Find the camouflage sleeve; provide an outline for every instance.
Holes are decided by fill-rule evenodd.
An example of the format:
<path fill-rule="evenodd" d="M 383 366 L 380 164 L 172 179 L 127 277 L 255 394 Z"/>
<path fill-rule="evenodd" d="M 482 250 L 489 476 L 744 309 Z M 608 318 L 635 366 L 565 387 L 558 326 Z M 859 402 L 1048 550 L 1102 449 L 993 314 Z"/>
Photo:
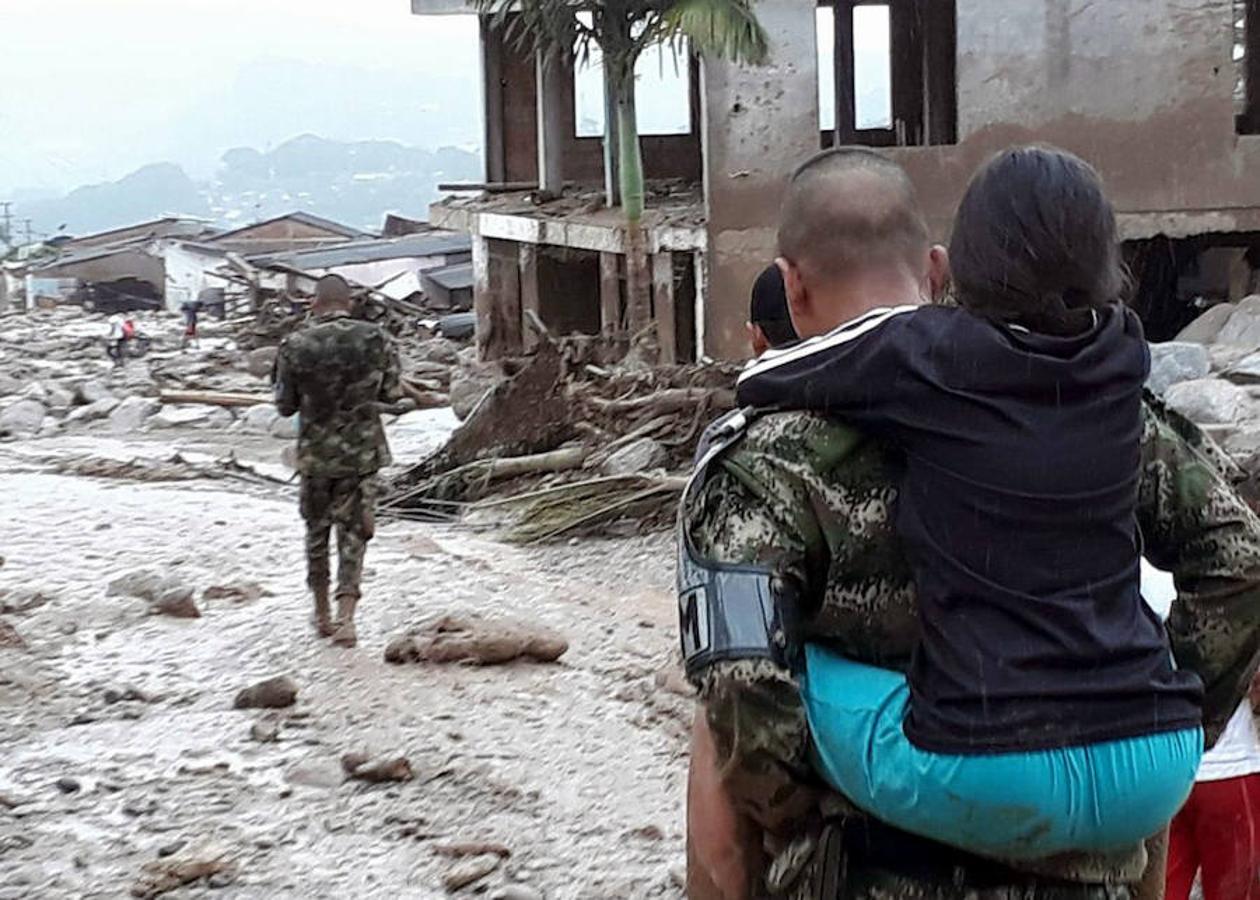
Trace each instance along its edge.
<path fill-rule="evenodd" d="M 274 398 L 276 406 L 282 416 L 291 416 L 298 412 L 300 403 L 289 354 L 289 349 L 287 340 L 279 346 L 273 371 L 274 391 Z"/>
<path fill-rule="evenodd" d="M 1156 401 L 1148 400 L 1145 410 L 1142 476 L 1138 514 L 1147 557 L 1155 566 L 1173 572 L 1178 592 L 1168 619 L 1170 642 L 1179 666 L 1197 673 L 1205 684 L 1204 724 L 1210 746 L 1214 742 L 1246 693 L 1260 661 L 1260 520 L 1233 488 L 1222 465 L 1224 456 L 1197 428 Z"/>
<path fill-rule="evenodd" d="M 809 733 L 795 678 L 786 667 L 763 659 L 716 663 L 697 679 L 697 688 L 715 743 L 723 779 L 738 808 L 769 832 L 781 832 L 818 803 L 808 756 Z M 754 563 L 772 566 L 781 578 L 794 580 L 807 592 L 809 528 L 801 528 L 786 504 L 770 502 L 767 487 L 734 461 L 715 464 L 709 479 L 684 512 L 683 522 L 700 557 L 728 563 Z"/>
<path fill-rule="evenodd" d="M 399 352 L 393 339 L 387 333 L 384 337 L 385 341 L 383 375 L 379 399 L 382 403 L 398 403 L 404 396 L 401 384 L 401 365 Z"/>

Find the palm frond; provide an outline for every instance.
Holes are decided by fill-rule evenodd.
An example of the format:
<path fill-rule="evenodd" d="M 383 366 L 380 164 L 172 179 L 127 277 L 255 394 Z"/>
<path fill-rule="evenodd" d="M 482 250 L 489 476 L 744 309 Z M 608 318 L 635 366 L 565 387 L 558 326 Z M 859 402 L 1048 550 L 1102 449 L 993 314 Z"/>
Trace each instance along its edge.
<path fill-rule="evenodd" d="M 690 41 L 695 51 L 736 62 L 759 65 L 765 62 L 768 54 L 768 36 L 756 16 L 749 0 L 675 0 L 663 10 L 661 39 L 670 40 L 683 35 Z"/>

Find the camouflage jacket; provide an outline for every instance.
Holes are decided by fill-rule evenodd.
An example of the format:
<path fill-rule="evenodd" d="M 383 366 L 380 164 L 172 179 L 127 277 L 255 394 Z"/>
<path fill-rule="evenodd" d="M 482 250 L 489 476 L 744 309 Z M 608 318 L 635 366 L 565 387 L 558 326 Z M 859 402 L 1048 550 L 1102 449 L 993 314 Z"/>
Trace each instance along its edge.
<path fill-rule="evenodd" d="M 842 424 L 807 412 L 769 414 L 753 421 L 742 440 L 712 462 L 706 483 L 683 506 L 680 523 L 700 557 L 719 562 L 763 564 L 794 583 L 806 603 L 800 622 L 802 638 L 825 642 L 866 663 L 904 670 L 918 638 L 919 625 L 911 572 L 895 537 L 891 513 L 899 476 L 897 455 Z M 1139 518 L 1147 556 L 1155 565 L 1173 572 L 1179 593 L 1168 622 L 1169 639 L 1180 665 L 1198 672 L 1205 684 L 1205 728 L 1213 742 L 1245 693 L 1260 657 L 1260 521 L 1229 485 L 1226 457 L 1190 423 L 1149 400 L 1145 412 Z M 822 819 L 855 812 L 816 778 L 809 762 L 809 734 L 793 673 L 766 660 L 718 663 L 701 673 L 696 685 L 716 744 L 725 780 L 740 809 L 761 827 L 770 864 L 763 876 L 767 895 L 810 898 L 809 885 Z M 1081 896 L 1127 896 L 1123 883 L 1137 881 L 1146 863 L 1142 847 L 1107 858 L 1078 855 L 1018 866 L 1027 872 L 1081 884 Z M 929 891 L 917 883 L 891 875 L 866 887 L 850 886 L 850 896 L 949 899 L 981 895 L 958 886 Z M 1019 896 L 1043 898 L 1068 895 L 1048 888 Z"/>
<path fill-rule="evenodd" d="M 401 400 L 399 356 L 389 337 L 379 326 L 337 314 L 315 318 L 312 324 L 290 335 L 281 344 L 276 362 L 275 402 L 282 415 L 300 414 L 297 467 L 304 476 L 339 477 L 370 475 L 392 462 L 380 416 L 380 404 Z"/>

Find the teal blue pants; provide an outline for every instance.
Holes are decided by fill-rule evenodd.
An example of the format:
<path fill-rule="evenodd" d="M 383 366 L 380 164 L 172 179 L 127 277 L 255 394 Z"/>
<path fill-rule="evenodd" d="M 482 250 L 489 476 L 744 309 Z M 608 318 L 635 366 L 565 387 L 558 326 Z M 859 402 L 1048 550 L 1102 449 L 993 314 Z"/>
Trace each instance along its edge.
<path fill-rule="evenodd" d="M 1074 747 L 985 755 L 947 755 L 923 751 L 910 743 L 902 728 L 910 693 L 903 674 L 863 665 L 816 645 L 807 645 L 802 694 L 815 747 L 816 763 L 828 782 L 864 811 L 897 828 L 973 852 L 1006 859 L 1042 858 L 1067 851 L 1105 851 L 1125 848 L 1162 830 L 1189 796 L 1203 749 L 1202 729 L 1197 728 Z"/>

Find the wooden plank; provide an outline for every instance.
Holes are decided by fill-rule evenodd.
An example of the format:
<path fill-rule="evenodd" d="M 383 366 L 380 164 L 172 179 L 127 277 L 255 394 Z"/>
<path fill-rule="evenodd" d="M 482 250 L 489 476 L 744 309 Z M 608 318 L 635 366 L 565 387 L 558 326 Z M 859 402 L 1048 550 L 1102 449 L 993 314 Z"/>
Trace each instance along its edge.
<path fill-rule="evenodd" d="M 623 330 L 621 303 L 620 254 L 600 252 L 600 295 L 601 329 L 605 335 L 617 334 Z"/>
<path fill-rule="evenodd" d="M 266 394 L 257 394 L 205 391 L 160 391 L 159 401 L 164 404 L 200 404 L 227 407 L 247 407 L 274 402 L 274 398 Z"/>
<path fill-rule="evenodd" d="M 527 320 L 530 311 L 541 319 L 539 283 L 538 274 L 537 246 L 532 244 L 519 244 L 518 249 L 519 261 L 518 266 L 519 272 L 522 344 L 524 351 L 531 351 L 537 346 L 538 336 Z"/>
<path fill-rule="evenodd" d="M 502 62 L 503 44 L 501 36 L 491 28 L 489 16 L 480 16 L 480 23 L 482 59 L 483 95 L 485 99 L 484 139 L 486 151 L 485 170 L 487 182 L 504 182 L 506 169 L 503 134 L 503 105 Z"/>
<path fill-rule="evenodd" d="M 660 363 L 670 365 L 676 363 L 678 358 L 677 313 L 675 293 L 673 253 L 659 253 L 652 256 L 652 275 L 653 313 L 656 323 Z"/>

